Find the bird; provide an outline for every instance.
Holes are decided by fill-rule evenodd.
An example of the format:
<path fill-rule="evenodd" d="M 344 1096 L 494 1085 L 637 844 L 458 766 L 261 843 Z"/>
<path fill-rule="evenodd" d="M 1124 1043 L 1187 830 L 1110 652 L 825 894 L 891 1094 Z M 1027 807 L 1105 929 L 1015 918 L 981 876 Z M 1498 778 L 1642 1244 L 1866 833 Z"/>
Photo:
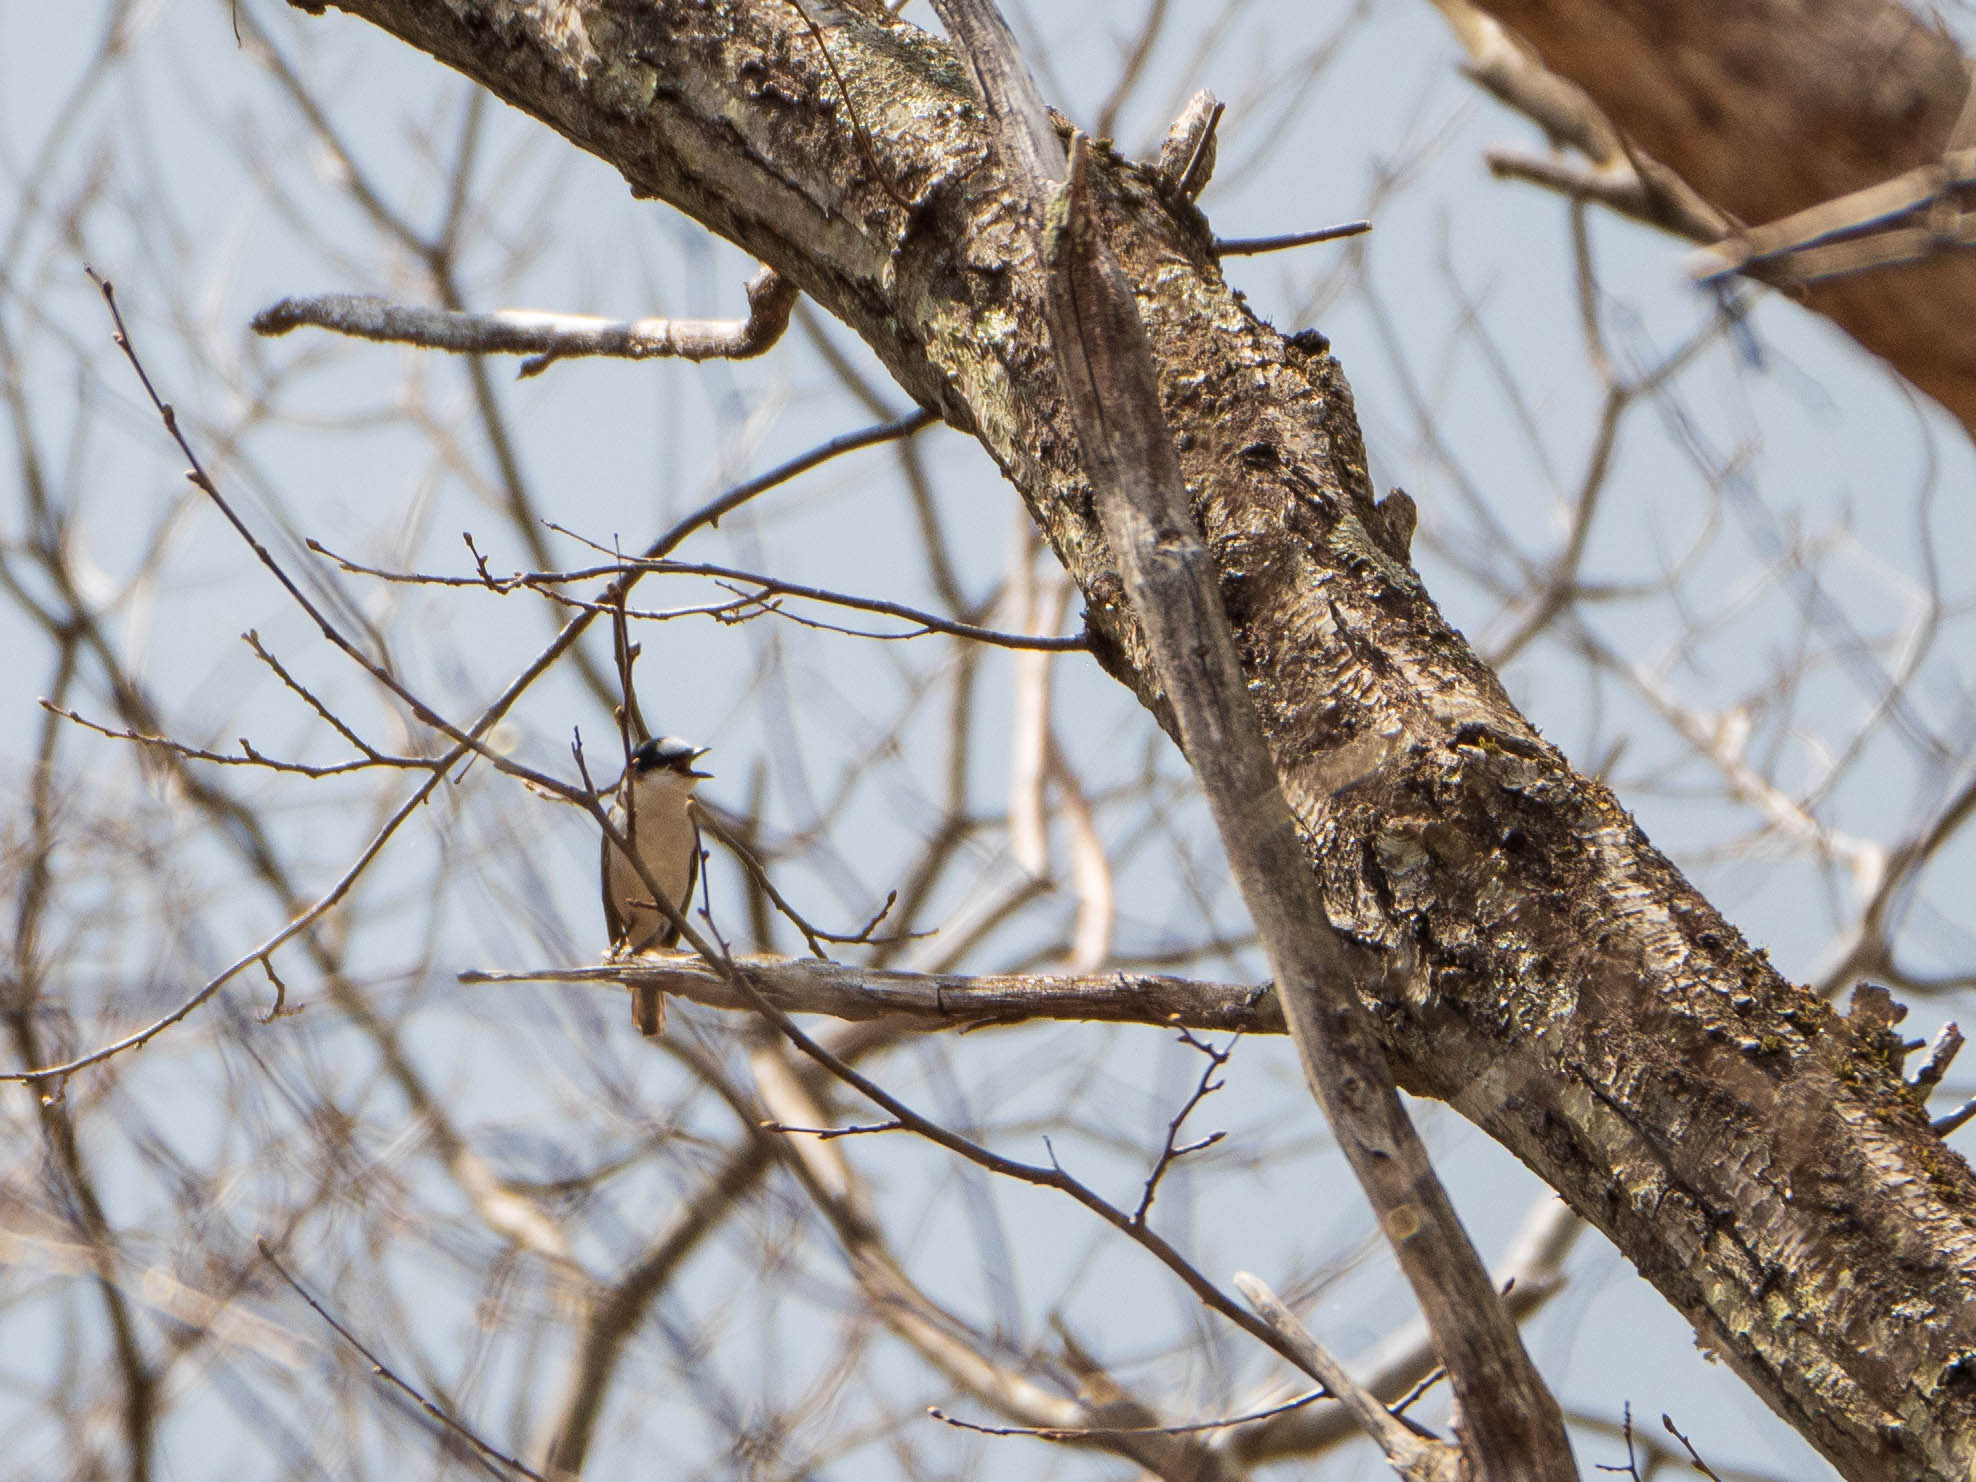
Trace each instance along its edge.
<path fill-rule="evenodd" d="M 697 876 L 700 844 L 687 806 L 697 783 L 713 775 L 694 766 L 708 750 L 673 736 L 649 739 L 633 750 L 608 815 L 614 827 L 628 840 L 667 902 L 683 915 L 688 906 Z M 629 858 L 605 836 L 602 853 L 603 910 L 614 956 L 677 944 L 680 929 L 654 903 L 653 893 Z M 663 1033 L 664 1000 L 656 987 L 633 986 L 633 1023 L 648 1038 Z"/>

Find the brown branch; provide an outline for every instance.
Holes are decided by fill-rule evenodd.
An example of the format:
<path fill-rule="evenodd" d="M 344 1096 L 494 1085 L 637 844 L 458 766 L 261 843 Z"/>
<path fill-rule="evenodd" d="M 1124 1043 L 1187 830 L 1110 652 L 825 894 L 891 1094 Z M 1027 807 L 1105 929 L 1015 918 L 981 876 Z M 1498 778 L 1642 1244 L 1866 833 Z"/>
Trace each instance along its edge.
<path fill-rule="evenodd" d="M 1485 151 L 1484 160 L 1493 177 L 1538 185 L 1569 198 L 1592 202 L 1635 220 L 1698 242 L 1713 242 L 1721 237 L 1728 224 L 1688 192 L 1676 193 L 1656 185 L 1629 163 L 1589 167 L 1564 158 L 1499 147 Z"/>
<path fill-rule="evenodd" d="M 1031 1019 L 1130 1023 L 1213 1032 L 1280 1034 L 1286 1032 L 1276 994 L 1269 988 L 1122 972 L 1058 976 L 1021 974 L 972 976 L 877 969 L 824 960 L 754 955 L 731 959 L 760 995 L 786 1013 L 816 1014 L 848 1021 L 897 1019 L 933 1029 L 1016 1023 Z M 470 971 L 459 974 L 461 983 L 486 985 L 544 981 L 650 984 L 675 997 L 719 1009 L 750 1009 L 754 999 L 732 986 L 717 968 L 688 954 L 651 954 L 619 962 L 578 968 L 509 972 Z"/>
<path fill-rule="evenodd" d="M 617 562 L 558 571 L 519 572 L 496 578 L 478 558 L 476 574 L 470 577 L 389 570 L 355 561 L 311 538 L 306 546 L 332 560 L 347 572 L 399 584 L 486 589 L 503 595 L 518 589 L 534 590 L 576 610 L 615 610 L 615 604 L 576 598 L 555 589 L 563 585 L 590 579 L 644 575 L 681 575 L 706 577 L 758 587 L 757 594 L 741 594 L 738 602 L 663 611 L 625 609 L 627 618 L 660 622 L 688 615 L 722 616 L 755 607 L 777 612 L 765 602 L 770 595 L 784 595 L 897 618 L 918 624 L 916 631 L 899 634 L 862 633 L 796 618 L 805 625 L 872 639 L 899 640 L 941 633 L 1007 648 L 1048 652 L 1088 651 L 1087 635 L 1041 636 L 1006 632 L 944 617 L 902 603 L 841 592 L 715 563 L 666 560 Z"/>
<path fill-rule="evenodd" d="M 128 741 L 145 747 L 169 751 L 184 759 L 228 766 L 252 766 L 272 771 L 321 778 L 381 767 L 424 771 L 434 763 L 427 759 L 376 754 L 342 763 L 315 765 L 272 758 L 261 753 L 245 738 L 239 738 L 243 753 L 236 755 L 208 750 L 160 736 L 144 734 L 128 727 L 114 728 L 92 720 L 72 710 L 43 699 L 42 708 L 78 726 L 108 738 Z"/>
<path fill-rule="evenodd" d="M 1491 1277 L 1509 1312 L 1521 1324 L 1565 1288 L 1563 1264 L 1586 1226 L 1569 1208 L 1546 1193 L 1535 1200 Z M 1350 1367 L 1360 1383 L 1394 1414 L 1401 1413 L 1444 1376 L 1424 1321 L 1416 1319 L 1356 1358 Z M 1228 1449 L 1246 1465 L 1254 1466 L 1294 1457 L 1306 1457 L 1327 1451 L 1358 1431 L 1357 1425 L 1342 1407 L 1286 1415 L 1227 1438 Z"/>
<path fill-rule="evenodd" d="M 1847 265 L 1853 259 L 1860 266 L 1912 261 L 1938 246 L 1966 244 L 1968 227 L 1959 214 L 1947 225 L 1925 224 L 1905 233 L 1894 228 L 1902 219 L 1937 203 L 1961 187 L 1976 184 L 1976 148 L 1965 148 L 1887 180 L 1812 206 L 1779 220 L 1742 230 L 1694 255 L 1689 268 L 1698 281 L 1707 282 L 1762 266 L 1770 266 L 1789 280 L 1805 282 L 1857 268 Z"/>
<path fill-rule="evenodd" d="M 1227 1135 L 1219 1130 L 1184 1146 L 1179 1141 L 1180 1130 L 1194 1110 L 1209 1096 L 1225 1085 L 1215 1077 L 1231 1058 L 1234 1042 L 1220 1050 L 1190 1033 L 1183 1027 L 1178 1034 L 1182 1042 L 1203 1055 L 1205 1063 L 1196 1086 L 1169 1122 L 1161 1151 L 1145 1181 L 1140 1200 L 1132 1215 L 1134 1223 L 1143 1224 L 1153 1204 L 1162 1180 L 1180 1158 L 1204 1150 L 1222 1140 Z"/>
<path fill-rule="evenodd" d="M 1413 1426 L 1397 1418 L 1352 1378 L 1341 1363 L 1311 1337 L 1296 1317 L 1257 1276 L 1238 1272 L 1233 1281 L 1253 1307 L 1299 1351 L 1305 1370 L 1317 1374 L 1326 1389 L 1340 1400 L 1364 1433 L 1379 1445 L 1389 1464 L 1408 1482 L 1454 1482 L 1465 1474 L 1461 1448 L 1422 1435 Z"/>

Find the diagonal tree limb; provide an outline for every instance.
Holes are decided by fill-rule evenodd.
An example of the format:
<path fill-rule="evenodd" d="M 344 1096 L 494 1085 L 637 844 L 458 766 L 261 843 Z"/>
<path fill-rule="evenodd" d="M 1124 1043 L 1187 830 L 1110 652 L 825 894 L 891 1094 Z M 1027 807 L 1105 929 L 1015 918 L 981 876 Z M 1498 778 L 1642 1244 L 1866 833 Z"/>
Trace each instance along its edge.
<path fill-rule="evenodd" d="M 1780 976 L 1643 836 L 1616 798 L 1547 745 L 1438 611 L 1377 517 L 1349 389 L 1336 362 L 1257 321 L 1219 278 L 1205 222 L 1161 193 L 1151 172 L 1104 156 L 1093 161 L 1094 206 L 1138 300 L 1193 508 L 1215 562 L 1246 678 L 1330 920 L 1367 952 L 1422 968 L 1361 980 L 1402 1086 L 1450 1102 L 1522 1159 L 1612 1241 L 1758 1393 L 1855 1482 L 1967 1473 L 1976 1461 L 1976 1389 L 1960 1378 L 1976 1349 L 1976 1180 L 1934 1134 L 1883 1045 Z M 824 35 L 872 142 L 866 159 L 814 41 L 783 0 L 592 0 L 547 11 L 488 0 L 339 0 L 491 88 L 781 273 L 866 340 L 907 393 L 979 439 L 1016 488 L 1086 601 L 1096 658 L 1163 720 L 1172 721 L 1091 500 L 1040 323 L 1043 280 L 952 52 L 870 0 L 839 0 Z"/>
<path fill-rule="evenodd" d="M 1307 868 L 1248 694 L 1208 553 L 1195 532 L 1161 410 L 1151 357 L 1129 290 L 1096 232 L 1088 198 L 1088 143 L 1075 137 L 1068 189 L 1053 202 L 1046 256 L 1050 324 L 1100 517 L 1120 564 L 1127 595 L 1147 634 L 1154 665 L 1267 956 L 1306 1078 L 1364 1190 L 1425 1315 L 1463 1410 L 1465 1455 L 1474 1475 L 1487 1479 L 1573 1478 L 1577 1474 L 1558 1405 L 1533 1366 L 1402 1105 L 1356 981 L 1380 970 L 1333 933 L 1315 880 Z"/>
<path fill-rule="evenodd" d="M 1106 539 L 1118 558 L 1126 594 L 1146 633 L 1154 668 L 1265 949 L 1306 1078 L 1365 1192 L 1425 1315 L 1464 1412 L 1464 1455 L 1483 1479 L 1575 1478 L 1576 1472 L 1558 1404 L 1534 1369 L 1406 1114 L 1355 983 L 1378 968 L 1332 931 L 1317 884 L 1306 866 L 1244 679 L 1210 556 L 1196 529 L 1160 401 L 1153 356 L 1132 296 L 1092 214 L 1088 140 L 1073 135 L 1067 183 L 1059 147 L 1031 78 L 991 0 L 935 0 L 935 8 L 959 41 L 994 120 L 1005 166 L 1041 238 L 1046 314 L 1059 375 Z"/>
<path fill-rule="evenodd" d="M 1569 1208 L 1546 1194 L 1532 1207 L 1491 1275 L 1513 1316 L 1522 1324 L 1566 1286 L 1562 1267 L 1584 1225 Z M 1217 1443 L 1251 1466 L 1326 1451 L 1359 1429 L 1341 1406 L 1300 1408 L 1222 1437 Z M 1386 1404 L 1393 1405 L 1432 1381 L 1438 1366 L 1424 1323 L 1415 1318 L 1351 1362 L 1356 1381 Z M 1251 1398 L 1264 1402 L 1294 1387 L 1280 1383 Z"/>
<path fill-rule="evenodd" d="M 1290 1309 L 1260 1279 L 1248 1273 L 1236 1273 L 1233 1282 L 1260 1315 L 1296 1346 L 1306 1363 L 1352 1415 L 1360 1428 L 1378 1444 L 1392 1467 L 1408 1482 L 1457 1482 L 1463 1471 L 1460 1452 L 1446 1443 L 1428 1439 L 1394 1417 L 1375 1396 L 1358 1384 L 1335 1357 L 1315 1341 Z"/>

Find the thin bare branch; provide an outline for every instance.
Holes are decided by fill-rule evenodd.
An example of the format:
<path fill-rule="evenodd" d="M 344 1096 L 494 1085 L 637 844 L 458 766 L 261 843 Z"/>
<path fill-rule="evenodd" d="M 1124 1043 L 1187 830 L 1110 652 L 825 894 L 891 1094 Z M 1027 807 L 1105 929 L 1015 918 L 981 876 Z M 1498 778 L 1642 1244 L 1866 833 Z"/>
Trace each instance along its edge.
<path fill-rule="evenodd" d="M 548 1478 L 489 1443 L 464 1422 L 427 1398 L 425 1394 L 400 1376 L 318 1300 L 282 1263 L 265 1237 L 255 1241 L 261 1257 L 341 1339 L 364 1358 L 374 1374 L 414 1403 L 419 1410 L 487 1459 L 533 1482 L 549 1482 Z"/>
<path fill-rule="evenodd" d="M 1221 1419 L 1172 1425 L 1120 1427 L 1088 1427 L 1073 1429 L 1013 1426 L 991 1426 L 953 1416 L 938 1407 L 928 1407 L 929 1416 L 958 1429 L 994 1436 L 1024 1436 L 1054 1440 L 1074 1440 L 1143 1435 L 1184 1435 L 1232 1429 L 1296 1411 L 1318 1400 L 1332 1397 L 1327 1389 L 1319 1388 L 1275 1406 Z"/>
<path fill-rule="evenodd" d="M 1354 220 L 1329 227 L 1305 232 L 1281 234 L 1254 238 L 1214 239 L 1213 250 L 1217 257 L 1259 255 L 1358 236 L 1370 232 L 1374 224 L 1364 220 Z"/>
<path fill-rule="evenodd" d="M 1337 1397 L 1367 1435 L 1378 1444 L 1392 1467 L 1410 1482 L 1456 1482 L 1464 1473 L 1461 1448 L 1421 1434 L 1417 1429 L 1393 1416 L 1377 1399 L 1352 1379 L 1341 1363 L 1311 1337 L 1297 1318 L 1260 1279 L 1246 1272 L 1234 1275 L 1233 1282 L 1255 1309 L 1297 1350 L 1307 1371 L 1315 1373 L 1329 1392 Z"/>
<path fill-rule="evenodd" d="M 870 968 L 824 960 L 742 955 L 733 959 L 734 968 L 745 973 L 757 993 L 787 1013 L 812 1013 L 849 1021 L 904 1018 L 928 1028 L 965 1027 L 1048 1019 L 1131 1023 L 1214 1032 L 1284 1034 L 1281 1009 L 1272 989 L 1117 971 L 1060 976 L 1019 974 L 970 976 Z M 619 962 L 588 967 L 511 972 L 471 971 L 459 974 L 462 983 L 484 985 L 536 982 L 651 983 L 673 996 L 721 1009 L 751 1008 L 754 999 L 729 985 L 719 970 L 689 954 L 647 954 Z"/>
<path fill-rule="evenodd" d="M 521 377 L 537 375 L 557 360 L 590 356 L 640 359 L 674 357 L 695 361 L 751 358 L 767 352 L 785 332 L 798 290 L 766 267 L 746 286 L 751 313 L 742 320 L 648 318 L 626 321 L 534 310 L 502 310 L 478 313 L 400 304 L 376 296 L 337 294 L 285 298 L 256 314 L 250 326 L 262 336 L 274 337 L 311 325 L 347 336 L 464 354 L 525 354 L 532 357 L 520 370 Z"/>

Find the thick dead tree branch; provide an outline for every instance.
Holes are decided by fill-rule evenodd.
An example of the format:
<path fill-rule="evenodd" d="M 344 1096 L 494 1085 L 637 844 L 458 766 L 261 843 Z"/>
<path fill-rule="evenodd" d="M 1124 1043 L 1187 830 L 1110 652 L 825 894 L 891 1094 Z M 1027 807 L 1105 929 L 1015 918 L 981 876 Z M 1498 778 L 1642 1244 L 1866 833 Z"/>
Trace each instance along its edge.
<path fill-rule="evenodd" d="M 1757 1391 L 1855 1481 L 1967 1474 L 1976 1456 L 1976 1389 L 1962 1380 L 1976 1335 L 1976 1181 L 1932 1133 L 1887 1044 L 1780 977 L 1644 838 L 1620 804 L 1545 743 L 1433 605 L 1375 507 L 1349 391 L 1337 365 L 1258 322 L 1220 280 L 1205 223 L 1140 167 L 1109 156 L 1092 161 L 1093 209 L 1137 297 L 1194 512 L 1218 567 L 1222 598 L 1303 847 L 1334 925 L 1396 971 L 1362 979 L 1402 1085 L 1448 1100 L 1518 1155 L 1611 1239 Z M 1015 486 L 1085 598 L 1098 659 L 1163 719 L 1172 719 L 1101 529 L 1041 327 L 1043 278 L 975 104 L 949 50 L 869 0 L 837 5 L 815 35 L 783 0 L 605 0 L 534 11 L 491 0 L 344 0 L 344 5 L 443 59 L 773 267 L 864 338 L 908 392 L 981 440 Z M 1782 198 L 1736 214 L 1762 221 L 1808 202 Z M 1950 275 L 1970 270 L 1939 260 L 1900 271 Z M 1946 318 L 1939 295 L 1928 313 L 1932 341 Z M 1788 170 L 1808 151 L 1764 150 Z"/>
<path fill-rule="evenodd" d="M 1074 134 L 1068 173 L 1033 82 L 991 0 L 936 0 L 936 10 L 959 37 L 998 130 L 1001 157 L 1028 212 L 1044 258 L 1046 311 L 1059 373 L 1096 506 L 1181 736 L 1270 962 L 1306 1076 L 1421 1305 L 1463 1409 L 1465 1457 L 1481 1479 L 1572 1478 L 1576 1473 L 1560 1410 L 1529 1359 L 1401 1103 L 1355 979 L 1373 967 L 1333 931 L 1296 834 L 1246 686 L 1210 557 L 1194 523 L 1160 400 L 1155 362 L 1130 290 L 1091 215 L 1089 140 Z M 1318 1371 L 1335 1393 L 1336 1367 Z"/>

